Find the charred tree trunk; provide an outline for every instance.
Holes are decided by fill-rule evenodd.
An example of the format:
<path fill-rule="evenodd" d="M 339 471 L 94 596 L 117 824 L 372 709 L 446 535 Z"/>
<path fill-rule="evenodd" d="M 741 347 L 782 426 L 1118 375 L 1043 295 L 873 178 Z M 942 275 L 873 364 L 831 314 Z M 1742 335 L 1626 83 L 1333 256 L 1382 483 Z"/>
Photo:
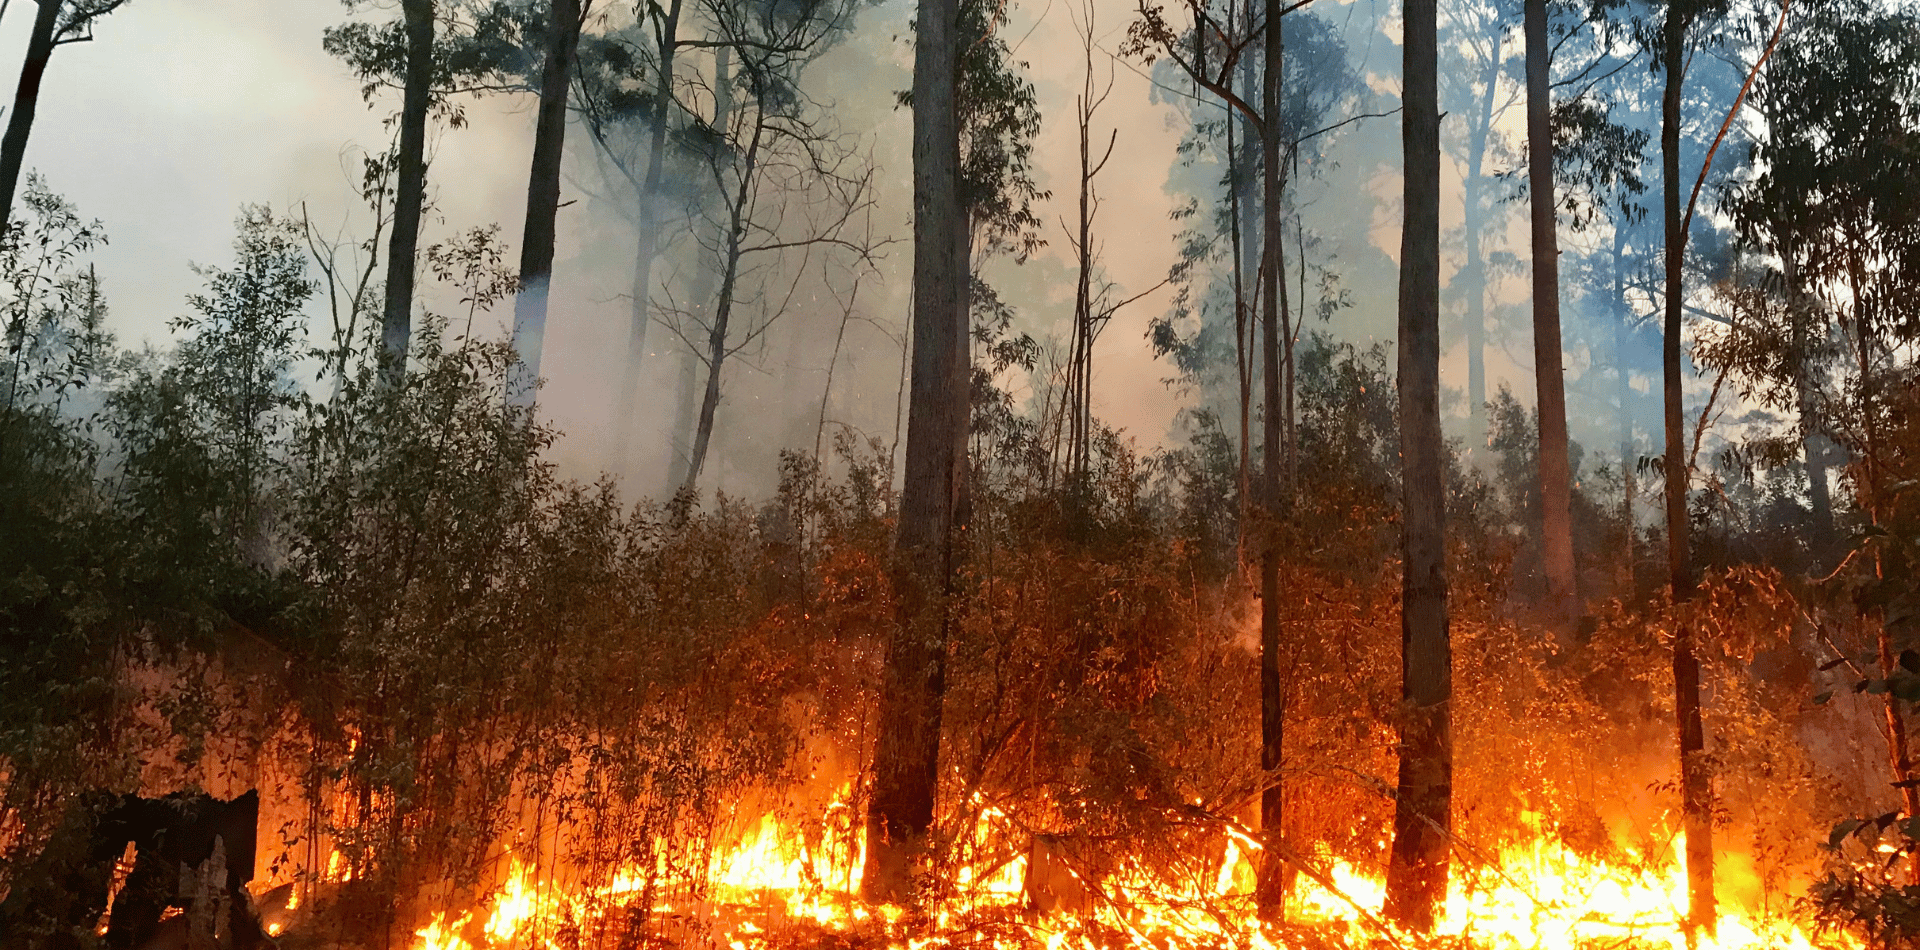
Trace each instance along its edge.
<path fill-rule="evenodd" d="M 1683 607 L 1695 591 L 1689 551 L 1688 493 L 1690 480 L 1683 415 L 1681 342 L 1683 292 L 1682 275 L 1686 238 L 1682 220 L 1679 169 L 1680 128 L 1685 36 L 1690 21 L 1674 3 L 1669 4 L 1664 31 L 1665 87 L 1663 91 L 1661 140 L 1664 187 L 1665 241 L 1665 301 L 1663 343 L 1666 520 L 1670 583 L 1676 618 L 1673 648 L 1673 667 L 1689 892 L 1688 930 L 1713 934 L 1717 916 L 1714 893 L 1711 812 L 1711 778 L 1705 752 L 1700 702 L 1699 665 L 1693 647 L 1691 626 Z"/>
<path fill-rule="evenodd" d="M 567 104 L 573 63 L 589 0 L 551 0 L 547 42 L 541 80 L 520 265 L 520 288 L 515 301 L 513 344 L 520 361 L 510 376 L 507 395 L 510 405 L 528 408 L 534 403 L 540 375 L 555 245 Z"/>
<path fill-rule="evenodd" d="M 966 466 L 969 261 L 966 252 L 967 222 L 961 202 L 957 99 L 958 5 L 956 0 L 920 0 L 917 16 L 913 89 L 914 221 L 913 341 L 906 458 L 896 555 L 896 621 L 887 650 L 869 811 L 863 893 L 869 900 L 898 903 L 911 900 L 913 871 L 928 855 L 938 782 L 938 758 L 947 643 Z"/>
<path fill-rule="evenodd" d="M 1280 295 L 1283 279 L 1281 216 L 1280 91 L 1284 51 L 1280 0 L 1265 0 L 1265 67 L 1261 85 L 1262 200 L 1261 337 L 1264 389 L 1261 544 L 1261 644 L 1259 673 L 1261 689 L 1261 763 L 1265 781 L 1261 798 L 1261 829 L 1268 846 L 1263 849 L 1256 888 L 1256 900 L 1262 919 L 1276 919 L 1285 911 L 1284 836 L 1284 788 L 1282 779 L 1285 702 L 1279 670 L 1280 638 L 1278 520 L 1281 516 L 1284 421 L 1280 335 Z"/>
<path fill-rule="evenodd" d="M 56 37 L 63 0 L 38 0 L 38 9 L 32 27 L 13 106 L 4 137 L 0 139 L 0 204 L 0 233 L 10 224 L 12 203 L 17 189 L 44 74 L 56 45 Z"/>
<path fill-rule="evenodd" d="M 405 84 L 401 117 L 393 229 L 390 239 L 381 336 L 380 377 L 383 385 L 397 385 L 404 376 L 410 339 L 412 305 L 414 300 L 418 241 L 423 216 L 426 168 L 425 141 L 432 82 L 435 17 L 434 0 L 403 0 L 402 9 L 407 43 Z"/>
<path fill-rule="evenodd" d="M 1553 173 L 1554 153 L 1550 119 L 1549 57 L 1546 0 L 1525 0 L 1528 155 L 1530 193 L 1534 346 L 1539 438 L 1539 475 L 1542 491 L 1542 546 L 1551 610 L 1560 623 L 1563 638 L 1571 635 L 1571 623 L 1577 610 L 1574 560 L 1571 535 L 1571 486 L 1559 298 L 1558 254 Z"/>
<path fill-rule="evenodd" d="M 1384 913 L 1408 929 L 1430 932 L 1447 891 L 1452 763 L 1450 729 L 1451 663 L 1444 553 L 1444 448 L 1438 412 L 1438 340 L 1440 151 L 1437 88 L 1437 21 L 1435 0 L 1408 0 L 1405 8 L 1403 77 L 1404 221 L 1400 261 L 1398 382 L 1401 437 L 1403 518 L 1402 691 L 1400 754 L 1394 833 Z"/>

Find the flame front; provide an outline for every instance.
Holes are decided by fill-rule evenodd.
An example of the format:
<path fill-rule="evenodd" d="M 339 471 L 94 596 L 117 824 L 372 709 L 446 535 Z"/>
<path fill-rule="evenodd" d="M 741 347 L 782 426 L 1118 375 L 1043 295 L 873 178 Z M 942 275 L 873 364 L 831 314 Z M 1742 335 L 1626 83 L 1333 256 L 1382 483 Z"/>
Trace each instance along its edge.
<path fill-rule="evenodd" d="M 1082 882 L 1094 897 L 1085 908 L 1040 912 L 1029 895 L 1030 854 L 948 867 L 949 887 L 922 916 L 864 904 L 858 897 L 864 843 L 837 851 L 769 813 L 752 822 L 736 843 L 714 850 L 707 878 L 686 907 L 665 903 L 642 909 L 659 926 L 675 926 L 672 944 L 745 950 L 836 941 L 913 949 L 961 945 L 1054 950 L 1099 950 L 1128 945 L 1145 950 L 1355 945 L 1560 950 L 1612 948 L 1809 950 L 1837 945 L 1832 937 L 1816 938 L 1803 921 L 1730 902 L 1722 907 L 1715 936 L 1689 944 L 1683 928 L 1687 892 L 1683 839 L 1676 836 L 1661 855 L 1624 851 L 1612 861 L 1584 856 L 1543 834 L 1478 863 L 1456 862 L 1442 920 L 1429 937 L 1403 932 L 1380 918 L 1386 887 L 1379 874 L 1343 859 L 1302 857 L 1283 922 L 1265 925 L 1254 915 L 1251 895 L 1261 844 L 1243 832 L 1229 831 L 1218 865 L 1187 888 L 1170 885 L 1140 860 L 1121 856 L 1110 873 Z M 603 930 L 614 909 L 632 910 L 648 891 L 641 868 L 629 868 L 601 887 L 569 890 L 543 884 L 535 867 L 515 858 L 507 878 L 480 907 L 438 909 L 416 933 L 415 950 L 496 950 L 579 946 L 579 934 Z M 1015 829 L 998 810 L 985 807 L 965 844 L 1007 843 Z"/>

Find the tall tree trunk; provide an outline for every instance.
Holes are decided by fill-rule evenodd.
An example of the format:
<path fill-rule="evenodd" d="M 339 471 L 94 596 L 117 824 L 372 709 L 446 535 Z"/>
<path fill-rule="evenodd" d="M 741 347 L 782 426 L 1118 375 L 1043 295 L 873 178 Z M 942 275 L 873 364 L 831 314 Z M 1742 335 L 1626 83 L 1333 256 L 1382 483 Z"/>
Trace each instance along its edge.
<path fill-rule="evenodd" d="M 967 224 L 960 198 L 958 109 L 958 3 L 954 0 L 920 0 L 917 14 L 913 92 L 914 222 L 913 342 L 905 471 L 895 557 L 896 620 L 885 658 L 862 891 L 869 900 L 900 903 L 911 899 L 913 870 L 927 858 L 938 783 L 938 754 L 958 525 L 963 514 L 968 412 L 968 293 Z"/>
<path fill-rule="evenodd" d="M 672 0 L 660 29 L 657 72 L 650 123 L 647 166 L 637 195 L 634 274 L 632 283 L 627 354 L 620 383 L 615 458 L 625 461 L 640 418 L 636 411 L 640 381 L 647 354 L 647 340 L 651 322 L 650 300 L 653 264 L 659 255 L 659 199 L 664 173 L 666 135 L 677 41 L 677 28 L 682 8 L 682 0 Z M 719 51 L 719 75 L 724 76 L 730 48 L 723 46 Z M 716 128 L 725 128 L 724 119 L 716 122 Z"/>
<path fill-rule="evenodd" d="M 1683 414 L 1681 349 L 1684 253 L 1687 236 L 1682 225 L 1679 167 L 1680 129 L 1685 36 L 1690 20 L 1670 2 L 1664 29 L 1665 87 L 1663 91 L 1661 140 L 1664 187 L 1665 241 L 1665 312 L 1663 342 L 1666 519 L 1671 594 L 1675 607 L 1673 667 L 1689 891 L 1688 930 L 1713 934 L 1717 917 L 1714 888 L 1711 813 L 1711 778 L 1705 752 L 1700 704 L 1699 665 L 1693 649 L 1691 625 L 1683 606 L 1695 593 L 1689 548 L 1688 494 L 1690 481 Z"/>
<path fill-rule="evenodd" d="M 393 231 L 390 238 L 381 338 L 380 377 L 384 385 L 395 385 L 404 377 L 410 339 L 412 306 L 414 297 L 418 243 L 423 214 L 426 170 L 425 139 L 433 76 L 433 52 L 435 17 L 434 0 L 403 0 L 402 7 L 407 44 L 405 85 L 401 117 Z"/>
<path fill-rule="evenodd" d="M 1553 147 L 1550 119 L 1549 55 L 1546 0 L 1525 0 L 1528 155 L 1530 193 L 1534 344 L 1539 446 L 1539 475 L 1542 492 L 1542 545 L 1552 611 L 1560 622 L 1562 638 L 1571 637 L 1571 623 L 1577 610 L 1574 561 L 1571 534 L 1571 482 L 1560 318 Z"/>
<path fill-rule="evenodd" d="M 1254 226 L 1255 187 L 1259 130 L 1244 113 L 1228 117 L 1228 124 L 1240 128 L 1239 142 L 1230 160 L 1238 165 L 1230 180 L 1235 211 L 1236 348 L 1242 355 L 1239 415 L 1242 493 L 1241 558 L 1250 558 L 1258 549 L 1259 539 L 1246 537 L 1254 522 L 1255 497 L 1251 480 L 1253 380 L 1261 364 L 1253 337 L 1256 324 L 1253 308 L 1261 292 L 1259 230 Z M 1253 56 L 1242 56 L 1239 70 L 1240 96 L 1248 102 L 1256 97 Z M 1252 0 L 1245 0 L 1240 11 L 1245 29 L 1252 29 Z M 1251 298 L 1245 293 L 1245 282 L 1250 275 L 1255 283 Z"/>
<path fill-rule="evenodd" d="M 584 0 L 551 0 L 548 35 L 541 81 L 520 264 L 520 288 L 515 301 L 513 344 L 520 361 L 510 376 L 507 395 L 510 405 L 526 408 L 534 403 L 540 374 L 555 245 L 567 103 L 573 63 L 584 18 Z"/>
<path fill-rule="evenodd" d="M 1284 913 L 1286 876 L 1283 858 L 1285 797 L 1281 773 L 1284 756 L 1285 701 L 1279 669 L 1280 632 L 1279 543 L 1276 524 L 1281 516 L 1284 421 L 1280 335 L 1280 292 L 1283 282 L 1281 211 L 1280 84 L 1285 59 L 1280 0 L 1264 0 L 1264 67 L 1261 85 L 1262 212 L 1261 323 L 1264 398 L 1263 433 L 1261 548 L 1261 644 L 1259 673 L 1261 692 L 1261 763 L 1265 781 L 1261 798 L 1261 828 L 1265 843 L 1256 884 L 1256 902 L 1262 919 L 1276 920 Z"/>
<path fill-rule="evenodd" d="M 12 110 L 4 137 L 0 139 L 0 233 L 10 224 L 12 204 L 17 188 L 43 77 L 56 44 L 55 39 L 63 0 L 38 0 L 38 10 L 33 24 Z"/>
<path fill-rule="evenodd" d="M 1485 380 L 1486 317 L 1485 302 L 1488 282 L 1481 233 L 1485 223 L 1481 206 L 1485 182 L 1484 162 L 1493 116 L 1493 105 L 1499 78 L 1501 61 L 1497 44 L 1484 77 L 1484 91 L 1473 121 L 1468 156 L 1468 168 L 1462 184 L 1467 301 L 1466 328 L 1468 367 L 1467 393 L 1469 418 L 1468 447 L 1471 454 L 1487 449 L 1486 389 Z"/>
<path fill-rule="evenodd" d="M 1068 499 L 1075 522 L 1082 515 L 1089 453 L 1091 357 L 1093 325 L 1093 306 L 1091 284 L 1093 261 L 1091 238 L 1094 165 L 1091 156 L 1092 48 L 1089 44 L 1083 84 L 1077 115 L 1080 172 L 1075 243 L 1077 274 L 1068 392 L 1070 418 L 1067 473 Z"/>
<path fill-rule="evenodd" d="M 1801 431 L 1805 474 L 1808 479 L 1813 528 L 1812 551 L 1816 565 L 1823 562 L 1834 531 L 1832 504 L 1825 463 L 1826 438 L 1823 433 L 1814 384 L 1815 366 L 1812 353 L 1811 316 L 1804 291 L 1795 241 L 1789 236 L 1780 246 L 1791 327 L 1797 409 Z"/>
<path fill-rule="evenodd" d="M 1632 403 L 1631 368 L 1631 314 L 1625 294 L 1623 261 L 1625 248 L 1625 237 L 1617 223 L 1613 239 L 1611 263 L 1613 286 L 1612 302 L 1616 311 L 1615 338 L 1614 342 L 1617 402 L 1620 428 L 1619 450 L 1623 493 L 1621 515 L 1624 528 L 1624 546 L 1621 556 L 1622 569 L 1621 590 L 1624 595 L 1634 591 L 1637 529 L 1634 509 L 1638 483 Z"/>
<path fill-rule="evenodd" d="M 674 424 L 671 437 L 668 490 L 674 491 L 686 484 L 698 414 L 698 364 L 702 361 L 696 352 L 682 351 L 676 384 Z M 730 130 L 733 116 L 731 48 L 723 46 L 716 52 L 713 85 L 715 101 L 713 129 Z M 711 320 L 711 303 L 715 294 L 714 268 L 699 266 L 694 269 L 689 296 L 690 305 L 702 309 Z"/>
<path fill-rule="evenodd" d="M 1243 231 L 1244 208 L 1241 179 L 1249 173 L 1236 142 L 1235 129 L 1244 121 L 1230 114 L 1226 122 L 1232 264 L 1232 278 L 1238 411 L 1238 465 L 1237 496 L 1238 534 L 1236 552 L 1238 563 L 1245 565 L 1250 551 L 1248 534 L 1252 519 L 1250 416 L 1252 401 L 1252 355 L 1248 332 L 1249 313 L 1245 289 L 1245 265 Z"/>
<path fill-rule="evenodd" d="M 1400 263 L 1398 383 L 1401 436 L 1403 517 L 1402 696 L 1398 790 L 1384 913 L 1404 926 L 1419 932 L 1431 931 L 1447 890 L 1452 762 L 1450 728 L 1451 663 L 1444 552 L 1444 447 L 1439 418 L 1438 326 L 1440 149 L 1437 86 L 1436 0 L 1406 0 L 1404 27 L 1403 103 L 1404 217 Z"/>
<path fill-rule="evenodd" d="M 721 374 L 728 351 L 727 344 L 744 237 L 748 222 L 747 211 L 753 192 L 758 167 L 759 151 L 767 130 L 763 100 L 756 105 L 754 131 L 742 162 L 739 182 L 732 201 L 720 289 L 709 327 L 706 382 L 697 422 L 686 476 L 680 490 L 685 493 L 694 492 L 709 448 L 720 391 Z"/>

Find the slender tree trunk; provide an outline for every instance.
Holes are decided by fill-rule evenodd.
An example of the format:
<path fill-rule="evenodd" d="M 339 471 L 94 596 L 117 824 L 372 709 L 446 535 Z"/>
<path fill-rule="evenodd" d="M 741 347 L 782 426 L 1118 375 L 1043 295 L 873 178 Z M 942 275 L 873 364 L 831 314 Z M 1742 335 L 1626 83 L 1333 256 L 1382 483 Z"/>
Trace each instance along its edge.
<path fill-rule="evenodd" d="M 1539 435 L 1539 474 L 1542 490 L 1542 545 L 1552 611 L 1559 620 L 1563 639 L 1571 637 L 1571 623 L 1578 609 L 1571 530 L 1571 483 L 1560 318 L 1553 147 L 1550 119 L 1549 57 L 1546 0 L 1525 0 L 1528 154 L 1530 192 L 1534 347 Z"/>
<path fill-rule="evenodd" d="M 1444 553 L 1444 446 L 1439 419 L 1438 327 L 1440 150 L 1437 87 L 1437 21 L 1435 0 L 1406 0 L 1403 77 L 1404 220 L 1400 261 L 1398 382 L 1401 437 L 1403 517 L 1402 692 L 1400 755 L 1394 832 L 1384 913 L 1410 930 L 1430 932 L 1447 891 L 1452 761 L 1450 727 L 1451 663 Z"/>
<path fill-rule="evenodd" d="M 425 139 L 433 76 L 433 53 L 435 12 L 433 0 L 403 0 L 402 9 L 407 40 L 407 55 L 395 193 L 394 228 L 390 238 L 381 338 L 380 377 L 384 385 L 395 385 L 404 377 L 410 340 L 412 303 L 414 298 L 418 241 L 423 216 L 426 166 Z"/>
<path fill-rule="evenodd" d="M 1634 591 L 1637 530 L 1634 509 L 1638 483 L 1632 406 L 1631 367 L 1631 329 L 1628 321 L 1631 315 L 1626 303 L 1623 262 L 1625 239 L 1616 223 L 1612 252 L 1613 305 L 1616 309 L 1615 340 L 1615 363 L 1617 400 L 1620 428 L 1619 448 L 1623 496 L 1621 513 L 1624 530 L 1621 589 L 1623 595 Z"/>
<path fill-rule="evenodd" d="M 1070 503 L 1076 516 L 1083 513 L 1081 506 L 1088 466 L 1090 417 L 1091 341 L 1093 326 L 1091 279 L 1093 260 L 1091 241 L 1092 211 L 1091 104 L 1092 58 L 1088 45 L 1082 93 L 1078 101 L 1079 182 L 1076 251 L 1078 269 L 1068 393 L 1071 419 L 1068 453 L 1068 486 Z"/>
<path fill-rule="evenodd" d="M 709 327 L 706 382 L 696 426 L 685 480 L 680 489 L 683 493 L 695 492 L 709 447 L 720 394 L 721 375 L 728 352 L 727 342 L 744 239 L 748 223 L 747 214 L 758 170 L 759 151 L 767 131 L 765 102 L 756 102 L 754 131 L 743 159 L 737 189 L 732 198 L 725 257 L 719 292 Z"/>
<path fill-rule="evenodd" d="M 958 8 L 957 0 L 920 0 L 917 14 L 913 90 L 914 224 L 913 341 L 905 477 L 900 508 L 895 571 L 896 621 L 886 652 L 862 888 L 867 899 L 900 904 L 911 899 L 913 870 L 928 858 L 938 782 L 938 753 L 958 525 L 963 515 L 968 413 L 966 325 L 970 272 L 967 256 L 967 224 L 959 192 L 959 125 L 956 105 Z"/>
<path fill-rule="evenodd" d="M 1240 564 L 1245 564 L 1249 553 L 1248 534 L 1252 519 L 1250 416 L 1252 401 L 1252 357 L 1248 334 L 1249 314 L 1245 291 L 1245 262 L 1243 252 L 1243 210 L 1241 177 L 1250 174 L 1239 153 L 1234 133 L 1241 120 L 1229 114 L 1226 125 L 1231 235 L 1235 350 L 1238 390 L 1238 527 L 1239 535 L 1236 553 Z"/>
<path fill-rule="evenodd" d="M 1664 29 L 1665 85 L 1663 92 L 1661 132 L 1665 215 L 1665 313 L 1663 341 L 1666 519 L 1671 594 L 1676 610 L 1673 665 L 1689 890 L 1688 930 L 1713 934 L 1717 918 L 1714 889 L 1711 813 L 1711 777 L 1705 753 L 1700 701 L 1699 664 L 1693 648 L 1691 624 L 1683 606 L 1695 593 L 1689 548 L 1688 494 L 1690 482 L 1683 415 L 1681 343 L 1683 294 L 1682 275 L 1686 238 L 1682 225 L 1679 165 L 1681 103 L 1687 18 L 1670 3 Z"/>
<path fill-rule="evenodd" d="M 1281 4 L 1278 0 L 1265 0 L 1264 69 L 1261 84 L 1262 210 L 1261 325 L 1264 396 L 1263 431 L 1261 555 L 1261 647 L 1259 672 L 1261 691 L 1261 764 L 1265 781 L 1261 798 L 1261 829 L 1266 842 L 1256 884 L 1256 900 L 1261 918 L 1274 921 L 1284 914 L 1286 875 L 1283 854 L 1285 798 L 1283 780 L 1285 700 L 1279 669 L 1280 644 L 1278 519 L 1282 516 L 1283 421 L 1282 366 L 1280 358 L 1280 290 L 1283 285 L 1281 211 L 1280 84 L 1284 61 Z"/>
<path fill-rule="evenodd" d="M 1878 383 L 1872 351 L 1874 336 L 1870 323 L 1871 310 L 1864 302 L 1872 295 L 1860 251 L 1864 242 L 1859 235 L 1850 235 L 1855 239 L 1847 257 L 1850 297 L 1854 301 L 1852 339 L 1858 383 L 1857 417 L 1861 420 L 1861 453 L 1856 471 L 1856 492 L 1858 506 L 1866 515 L 1869 528 L 1879 528 L 1879 487 L 1882 458 L 1878 448 L 1882 443 L 1875 400 Z M 1890 691 L 1882 696 L 1892 784 L 1900 790 L 1903 815 L 1910 819 L 1920 815 L 1920 787 L 1915 784 L 1907 724 L 1900 699 Z M 1884 608 L 1863 604 L 1858 611 L 1859 621 L 1873 630 L 1882 676 L 1891 678 L 1899 667 Z M 1920 886 L 1920 855 L 1908 855 L 1906 877 L 1908 886 Z M 1872 550 L 1870 569 L 1877 582 L 1886 583 L 1885 568 L 1878 548 Z"/>
<path fill-rule="evenodd" d="M 1246 348 L 1246 376 L 1248 387 L 1240 418 L 1240 437 L 1251 469 L 1254 446 L 1251 427 L 1254 410 L 1253 380 L 1261 380 L 1266 369 L 1254 336 L 1260 332 L 1260 317 L 1255 314 L 1266 284 L 1261 272 L 1266 255 L 1260 239 L 1264 220 L 1253 210 L 1260 206 L 1260 127 L 1245 115 L 1230 120 L 1240 124 L 1240 177 L 1236 178 L 1240 208 L 1240 273 L 1250 276 L 1254 290 L 1246 302 L 1246 323 L 1242 345 Z M 1260 71 L 1254 70 L 1254 56 L 1241 56 L 1240 61 L 1240 99 L 1255 103 L 1260 97 Z M 1254 0 L 1246 0 L 1241 10 L 1247 30 L 1254 30 Z M 1256 537 L 1251 554 L 1258 550 L 1261 540 Z M 1250 490 L 1250 496 L 1258 501 L 1258 493 Z"/>
<path fill-rule="evenodd" d="M 1469 419 L 1468 445 L 1470 453 L 1478 453 L 1487 447 L 1486 393 L 1485 376 L 1486 318 L 1485 301 L 1488 282 L 1481 233 L 1485 225 L 1481 207 L 1485 182 L 1484 161 L 1492 123 L 1492 109 L 1499 77 L 1500 58 L 1497 47 L 1484 78 L 1484 91 L 1474 121 L 1468 156 L 1468 170 L 1463 182 L 1463 215 L 1468 295 L 1466 329 L 1468 368 L 1467 392 Z"/>
<path fill-rule="evenodd" d="M 23 166 L 24 155 L 37 107 L 37 101 L 45 71 L 56 45 L 55 36 L 63 0 L 38 0 L 38 10 L 31 29 L 28 47 L 6 131 L 0 142 L 0 233 L 10 224 L 12 205 Z"/>
<path fill-rule="evenodd" d="M 675 396 L 675 412 L 668 483 L 670 492 L 686 484 L 692 453 L 698 413 L 697 393 L 700 357 L 692 349 L 681 352 Z M 716 53 L 714 80 L 715 112 L 712 127 L 722 130 L 730 129 L 733 116 L 731 48 L 723 46 Z M 700 266 L 695 268 L 689 293 L 690 306 L 699 308 L 712 319 L 711 303 L 715 295 L 715 268 Z"/>
<path fill-rule="evenodd" d="M 839 322 L 825 375 L 817 418 L 813 459 L 824 470 L 823 451 L 824 429 L 833 382 L 838 360 L 843 348 L 846 330 L 854 316 L 861 287 L 860 280 L 856 278 L 846 307 Z"/>
<path fill-rule="evenodd" d="M 675 408 L 668 476 L 669 490 L 676 490 L 685 484 L 693 449 L 693 439 L 698 413 L 696 398 L 700 357 L 691 349 L 681 351 L 675 389 Z"/>
<path fill-rule="evenodd" d="M 664 172 L 665 146 L 677 40 L 677 27 L 682 8 L 682 0 L 672 0 L 660 28 L 657 75 L 650 123 L 647 167 L 637 196 L 634 273 L 630 296 L 631 302 L 627 353 L 620 384 L 615 458 L 625 461 L 640 418 L 637 409 L 640 381 L 648 353 L 647 343 L 651 320 L 651 289 L 653 264 L 659 255 L 659 199 Z M 731 49 L 723 47 L 718 51 L 721 63 L 718 74 L 726 75 L 725 61 Z M 723 121 L 715 127 L 726 128 Z"/>
<path fill-rule="evenodd" d="M 1813 527 L 1812 551 L 1817 565 L 1823 561 L 1834 530 L 1832 505 L 1824 458 L 1826 442 L 1822 429 L 1813 379 L 1815 368 L 1811 345 L 1811 317 L 1804 292 L 1795 243 L 1790 237 L 1781 242 L 1780 253 L 1782 258 L 1792 335 L 1796 404 L 1802 436 L 1805 472 L 1808 479 Z"/>
<path fill-rule="evenodd" d="M 567 103 L 573 63 L 588 0 L 552 0 L 540 90 L 520 266 L 520 288 L 515 301 L 513 343 L 520 362 L 510 376 L 507 395 L 510 406 L 530 407 L 535 401 L 540 374 L 555 245 Z"/>

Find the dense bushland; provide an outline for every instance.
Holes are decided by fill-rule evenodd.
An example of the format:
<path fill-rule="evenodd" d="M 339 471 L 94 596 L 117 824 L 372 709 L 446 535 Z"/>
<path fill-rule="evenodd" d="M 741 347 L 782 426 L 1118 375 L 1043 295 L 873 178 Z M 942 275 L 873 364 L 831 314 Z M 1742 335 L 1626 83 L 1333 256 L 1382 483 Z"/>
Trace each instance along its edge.
<path fill-rule="evenodd" d="M 768 811 L 815 823 L 821 842 L 845 845 L 857 822 L 889 603 L 893 450 L 841 434 L 827 458 L 787 453 L 773 497 L 624 500 L 614 483 L 560 480 L 545 452 L 560 435 L 502 399 L 513 357 L 504 344 L 471 335 L 472 318 L 511 293 L 479 256 L 440 275 L 459 284 L 468 314 L 429 315 L 412 339 L 411 373 L 383 381 L 372 328 L 329 349 L 305 338 L 300 308 L 316 290 L 294 223 L 258 207 L 242 213 L 233 262 L 207 269 L 168 350 L 126 352 L 102 329 L 106 303 L 86 259 L 101 230 L 37 185 L 0 250 L 8 345 L 0 450 L 0 784 L 5 816 L 0 889 L 27 894 L 45 846 L 95 791 L 264 790 L 263 874 L 327 876 L 326 933 L 368 939 L 411 931 L 424 908 L 491 889 L 515 860 L 585 885 L 641 868 L 646 889 L 607 926 L 647 928 L 647 909 L 701 882 L 713 849 Z M 1250 824 L 1264 783 L 1285 782 L 1288 837 L 1304 870 L 1384 860 L 1398 704 L 1397 437 L 1387 353 L 1315 337 L 1301 344 L 1298 502 L 1282 519 L 1288 758 L 1281 775 L 1262 775 L 1258 763 L 1257 608 L 1241 550 L 1234 444 L 1202 415 L 1187 444 L 1142 457 L 1119 432 L 1100 431 L 1084 478 L 1054 468 L 1049 434 L 983 372 L 977 385 L 971 513 L 943 727 L 944 829 L 975 829 L 989 808 L 1020 835 L 952 834 L 948 860 L 1003 864 L 1035 834 L 1059 841 L 1087 867 L 1190 881 L 1215 874 L 1230 830 Z M 1619 474 L 1590 474 L 1575 497 L 1593 606 L 1573 643 L 1534 620 L 1532 426 L 1510 396 L 1493 405 L 1493 466 L 1450 470 L 1460 853 L 1470 866 L 1542 833 L 1615 860 L 1665 860 L 1673 829 L 1666 605 L 1597 546 L 1658 550 L 1645 531 L 1619 522 Z M 1773 903 L 1819 870 L 1824 829 L 1844 816 L 1882 811 L 1867 698 L 1847 695 L 1818 708 L 1816 659 L 1866 634 L 1809 585 L 1738 557 L 1771 528 L 1720 518 L 1703 492 L 1716 569 L 1693 611 L 1703 633 L 1723 823 Z M 1904 503 L 1882 514 L 1886 537 L 1912 537 Z"/>

